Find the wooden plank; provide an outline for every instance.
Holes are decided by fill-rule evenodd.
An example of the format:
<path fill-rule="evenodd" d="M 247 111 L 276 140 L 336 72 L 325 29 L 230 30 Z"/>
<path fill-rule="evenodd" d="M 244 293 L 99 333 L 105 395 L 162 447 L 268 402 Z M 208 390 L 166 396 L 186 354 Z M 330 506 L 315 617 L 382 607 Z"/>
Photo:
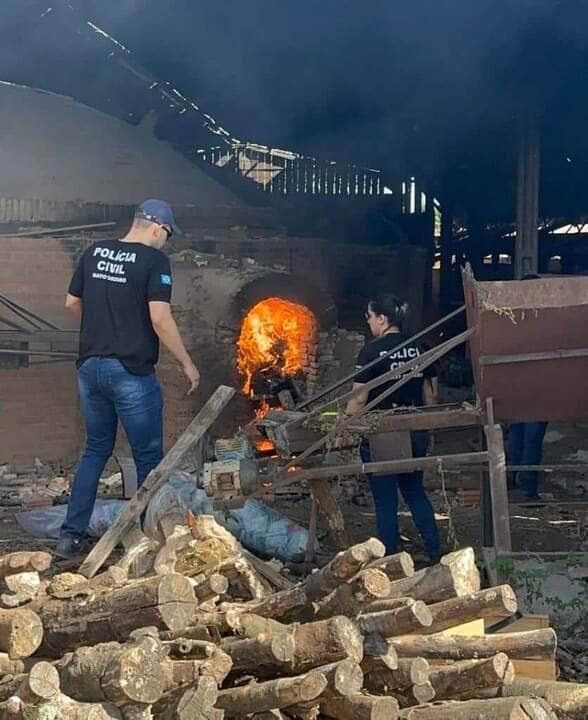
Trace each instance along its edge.
<path fill-rule="evenodd" d="M 343 513 L 338 503 L 336 498 L 329 485 L 328 480 L 316 480 L 310 479 L 309 483 L 314 499 L 318 504 L 319 508 L 323 513 L 327 522 L 330 534 L 337 548 L 341 550 L 349 546 L 349 540 L 345 525 Z"/>
<path fill-rule="evenodd" d="M 554 680 L 557 679 L 557 666 L 555 658 L 539 660 L 535 659 L 513 660 L 516 676 L 538 679 Z M 540 614 L 527 614 L 515 620 L 507 626 L 497 631 L 497 634 L 508 633 L 523 632 L 531 630 L 550 628 L 550 620 L 548 615 Z M 499 622 L 504 618 L 486 618 L 485 623 L 487 628 L 491 627 L 495 623 Z"/>
<path fill-rule="evenodd" d="M 151 471 L 137 492 L 89 554 L 80 567 L 79 572 L 87 577 L 93 577 L 140 514 L 144 511 L 152 497 L 165 483 L 170 475 L 178 466 L 186 455 L 208 430 L 234 394 L 234 388 L 220 385 L 183 433 L 172 448 L 155 469 Z"/>
<path fill-rule="evenodd" d="M 378 425 L 378 431 L 384 432 L 406 430 L 436 430 L 476 426 L 483 424 L 483 413 L 478 409 L 462 409 L 456 410 L 421 411 L 406 413 L 396 413 L 383 415 Z M 352 432 L 356 430 L 356 426 L 352 423 L 349 428 Z"/>
<path fill-rule="evenodd" d="M 557 665 L 555 659 L 539 660 L 525 659 L 523 660 L 512 660 L 516 677 L 522 677 L 541 680 L 557 680 Z"/>
<path fill-rule="evenodd" d="M 557 350 L 545 352 L 505 355 L 492 355 L 480 356 L 480 365 L 490 366 L 495 365 L 518 363 L 534 361 L 541 361 L 559 359 L 576 358 L 580 358 L 588 356 L 588 348 L 577 348 L 566 350 Z"/>
<path fill-rule="evenodd" d="M 501 426 L 493 423 L 492 399 L 488 399 L 488 424 L 484 426 L 488 450 L 488 461 L 493 524 L 494 546 L 498 552 L 510 552 L 512 548 L 511 542 L 510 521 L 507 489 L 506 466 L 503 433 Z"/>
<path fill-rule="evenodd" d="M 448 636 L 471 636 L 480 637 L 484 635 L 485 627 L 483 619 L 478 619 L 449 628 L 441 632 L 440 634 Z"/>

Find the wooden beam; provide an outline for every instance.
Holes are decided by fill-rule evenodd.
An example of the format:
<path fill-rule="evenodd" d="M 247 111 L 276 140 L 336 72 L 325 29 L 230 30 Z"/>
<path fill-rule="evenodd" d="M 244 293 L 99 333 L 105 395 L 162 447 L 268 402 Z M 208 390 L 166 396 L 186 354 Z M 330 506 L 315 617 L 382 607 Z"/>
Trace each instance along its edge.
<path fill-rule="evenodd" d="M 407 430 L 415 431 L 420 430 L 436 430 L 477 426 L 483 424 L 483 414 L 481 410 L 468 408 L 427 410 L 423 408 L 422 411 L 383 414 L 378 423 L 377 432 L 383 432 Z M 373 431 L 373 427 L 358 421 L 357 425 L 352 423 L 348 429 L 353 432 Z"/>
<path fill-rule="evenodd" d="M 512 550 L 506 472 L 506 460 L 502 427 L 494 422 L 494 416 L 492 399 L 490 397 L 487 401 L 487 412 L 488 424 L 484 426 L 488 450 L 488 461 L 491 499 L 492 503 L 492 517 L 494 545 L 499 552 L 508 552 Z"/>
<path fill-rule="evenodd" d="M 156 468 L 151 471 L 137 492 L 89 554 L 80 567 L 79 572 L 87 577 L 93 577 L 137 518 L 145 509 L 156 492 L 167 482 L 168 478 L 191 449 L 205 434 L 234 394 L 235 389 L 221 384 Z"/>
<path fill-rule="evenodd" d="M 582 358 L 588 356 L 588 348 L 575 348 L 573 349 L 565 349 L 541 352 L 504 355 L 484 355 L 480 356 L 479 361 L 480 365 L 489 366 L 505 364 L 510 364 L 526 362 L 552 360 L 557 359 Z"/>

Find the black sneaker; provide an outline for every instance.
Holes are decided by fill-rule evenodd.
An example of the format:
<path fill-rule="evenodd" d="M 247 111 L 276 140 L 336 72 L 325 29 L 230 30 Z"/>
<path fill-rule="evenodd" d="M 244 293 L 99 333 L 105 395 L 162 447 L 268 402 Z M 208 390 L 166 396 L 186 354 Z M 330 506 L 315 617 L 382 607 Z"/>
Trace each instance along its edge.
<path fill-rule="evenodd" d="M 87 544 L 84 538 L 79 538 L 71 536 L 63 536 L 59 541 L 54 551 L 54 554 L 63 559 L 73 559 L 79 557 L 84 554 Z"/>

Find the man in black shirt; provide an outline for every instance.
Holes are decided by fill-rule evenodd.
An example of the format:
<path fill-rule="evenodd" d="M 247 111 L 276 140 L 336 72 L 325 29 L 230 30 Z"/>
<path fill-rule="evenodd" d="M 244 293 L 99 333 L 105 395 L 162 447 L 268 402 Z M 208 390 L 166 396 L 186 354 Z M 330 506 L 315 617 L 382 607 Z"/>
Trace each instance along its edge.
<path fill-rule="evenodd" d="M 433 509 L 423 487 L 423 473 L 419 471 L 400 475 L 367 475 L 374 502 L 379 537 L 384 542 L 388 555 L 397 552 L 398 536 L 398 489 L 400 491 L 411 512 L 431 560 L 435 563 L 440 556 L 440 542 Z M 385 294 L 368 302 L 366 317 L 373 339 L 366 344 L 359 354 L 357 368 L 362 368 L 407 340 L 399 328 L 407 308 L 393 295 Z M 347 403 L 346 414 L 353 415 L 396 382 L 392 380 L 370 391 L 362 389 L 363 385 L 421 355 L 424 349 L 417 343 L 410 343 L 358 375 L 353 387 L 358 393 Z M 380 403 L 375 409 L 390 409 L 397 406 L 415 406 L 436 404 L 437 380 L 433 367 L 429 366 L 423 372 Z M 413 456 L 421 457 L 426 455 L 428 440 L 427 432 L 412 432 L 411 436 Z M 370 462 L 369 445 L 364 441 L 361 448 L 362 461 Z"/>
<path fill-rule="evenodd" d="M 170 206 L 164 201 L 152 199 L 144 202 L 137 209 L 132 227 L 124 239 L 101 241 L 84 251 L 72 279 L 66 299 L 66 307 L 81 319 L 78 366 L 78 383 L 87 436 L 86 447 L 74 479 L 66 517 L 56 553 L 63 557 L 73 557 L 80 552 L 94 506 L 99 479 L 114 448 L 119 418 L 124 428 L 135 460 L 139 486 L 163 457 L 163 397 L 154 367 L 158 360 L 160 341 L 174 355 L 189 383 L 188 394 L 198 387 L 199 373 L 185 348 L 170 309 L 172 278 L 169 260 L 161 250 L 174 232 L 178 232 Z"/>

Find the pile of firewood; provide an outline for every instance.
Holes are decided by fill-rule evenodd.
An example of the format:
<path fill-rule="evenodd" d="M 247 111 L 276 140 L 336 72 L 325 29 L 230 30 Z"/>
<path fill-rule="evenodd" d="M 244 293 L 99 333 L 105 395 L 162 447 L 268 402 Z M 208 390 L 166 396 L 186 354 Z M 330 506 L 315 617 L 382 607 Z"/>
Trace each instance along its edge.
<path fill-rule="evenodd" d="M 0 620 L 0 718 L 99 720 L 109 718 L 175 720 L 237 718 L 335 718 L 339 720 L 541 720 L 588 717 L 588 686 L 516 679 L 512 659 L 555 657 L 556 637 L 552 629 L 471 637 L 447 634 L 448 629 L 477 619 L 508 617 L 518 609 L 514 592 L 506 585 L 482 590 L 473 551 L 469 548 L 444 556 L 439 564 L 416 572 L 407 552 L 384 558 L 384 546 L 375 538 L 351 547 L 296 585 L 218 532 L 211 518 L 207 526 L 168 528 L 165 541 L 156 549 L 143 541 L 142 553 L 151 552 L 151 576 L 130 578 L 130 567 L 140 554 L 129 549 L 125 559 L 90 580 L 71 572 L 50 576 L 51 557 L 44 553 L 16 553 L 0 558 L 0 575 L 5 583 Z"/>

